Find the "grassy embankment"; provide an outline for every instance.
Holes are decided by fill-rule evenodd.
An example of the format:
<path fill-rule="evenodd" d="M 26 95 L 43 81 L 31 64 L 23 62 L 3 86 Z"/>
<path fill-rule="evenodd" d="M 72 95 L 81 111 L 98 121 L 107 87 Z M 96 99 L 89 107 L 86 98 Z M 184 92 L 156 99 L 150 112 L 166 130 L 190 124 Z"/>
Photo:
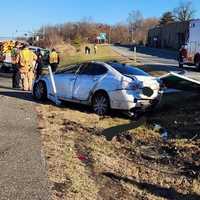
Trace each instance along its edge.
<path fill-rule="evenodd" d="M 83 45 L 80 52 L 70 51 L 64 51 L 59 55 L 61 55 L 61 59 L 60 68 L 63 68 L 69 65 L 89 61 L 104 61 L 115 60 L 131 65 L 137 66 L 147 72 L 148 72 L 154 76 L 160 76 L 167 73 L 168 71 L 168 69 L 160 68 L 161 69 L 156 69 L 152 66 L 148 66 L 148 67 L 141 65 L 140 61 L 135 63 L 133 57 L 127 57 L 123 56 L 116 52 L 112 50 L 112 48 L 108 45 L 98 45 L 98 47 L 97 54 L 94 54 L 94 47 L 91 43 L 91 45 L 86 45 L 89 46 L 91 49 L 91 53 L 90 55 L 86 55 L 84 52 L 84 47 Z"/>
<path fill-rule="evenodd" d="M 151 116 L 138 128 L 126 132 L 120 136 L 114 137 L 112 141 L 107 141 L 102 134 L 105 129 L 122 124 L 132 123 L 131 121 L 122 117 L 109 117 L 102 118 L 94 114 L 86 107 L 67 104 L 69 106 L 59 108 L 52 105 L 43 105 L 38 107 L 39 117 L 39 127 L 42 137 L 42 143 L 48 165 L 48 173 L 49 179 L 52 184 L 52 200 L 111 200 L 124 199 L 129 200 L 136 199 L 140 200 L 145 199 L 149 200 L 188 199 L 195 200 L 200 198 L 200 183 L 199 172 L 200 160 L 198 155 L 200 151 L 199 146 L 200 144 L 195 133 L 187 135 L 186 133 L 191 132 L 198 129 L 198 114 L 192 114 L 190 111 L 195 108 L 199 108 L 199 104 L 186 108 L 179 106 L 175 108 L 168 107 L 163 109 Z M 153 130 L 153 123 L 157 123 L 162 125 L 169 130 L 169 141 L 163 142 L 158 131 Z M 187 112 L 188 116 L 183 114 Z"/>
<path fill-rule="evenodd" d="M 197 97 L 184 94 L 184 96 L 170 96 L 163 101 L 161 108 L 153 113 L 148 114 L 144 123 L 136 129 L 124 132 L 124 134 L 115 136 L 112 141 L 108 141 L 103 135 L 104 131 L 111 127 L 126 124 L 131 124 L 132 121 L 120 115 L 113 115 L 103 118 L 91 113 L 87 107 L 69 104 L 60 108 L 52 105 L 42 105 L 37 108 L 39 115 L 39 128 L 41 132 L 43 148 L 48 165 L 48 173 L 49 179 L 52 184 L 52 199 L 55 200 L 99 200 L 122 199 L 130 200 L 135 199 L 159 200 L 176 199 L 189 199 L 193 200 L 200 199 L 200 182 L 199 171 L 200 161 L 199 157 L 200 147 L 200 142 L 198 133 L 199 127 L 199 116 L 200 104 Z M 115 59 L 119 60 L 124 59 L 107 46 L 99 46 L 98 54 L 87 56 L 82 53 L 78 53 L 72 56 L 65 55 L 61 65 L 63 66 L 88 60 L 110 60 Z M 159 131 L 153 129 L 153 123 L 159 124 L 168 130 L 168 141 L 166 142 L 161 139 Z M 122 62 L 130 62 L 130 60 L 126 59 Z"/>
<path fill-rule="evenodd" d="M 93 45 L 88 45 L 86 46 L 90 46 L 91 50 L 91 54 L 90 55 L 86 55 L 84 52 L 84 48 L 82 48 L 80 52 L 74 53 L 74 55 L 70 55 L 66 53 L 61 54 L 61 67 L 66 67 L 67 65 L 79 63 L 87 61 L 96 60 L 100 61 L 117 60 L 121 60 L 122 58 L 120 55 L 115 52 L 107 45 L 98 45 L 98 47 L 97 54 L 94 54 L 94 52 Z"/>

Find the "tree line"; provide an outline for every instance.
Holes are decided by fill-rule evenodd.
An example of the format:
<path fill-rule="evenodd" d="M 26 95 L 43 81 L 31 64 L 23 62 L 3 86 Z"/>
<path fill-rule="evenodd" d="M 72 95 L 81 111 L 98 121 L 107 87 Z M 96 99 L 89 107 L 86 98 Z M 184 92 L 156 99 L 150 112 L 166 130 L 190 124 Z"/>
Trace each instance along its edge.
<path fill-rule="evenodd" d="M 195 16 L 195 12 L 196 12 L 193 6 L 192 1 L 188 1 L 184 2 L 181 2 L 179 6 L 175 8 L 171 11 L 166 11 L 168 12 L 163 13 L 162 17 L 160 18 L 159 25 L 165 25 L 171 23 L 177 22 L 181 22 L 188 21 L 194 18 Z"/>
<path fill-rule="evenodd" d="M 180 5 L 172 11 L 168 11 L 163 14 L 160 19 L 158 18 L 144 18 L 142 13 L 138 10 L 134 10 L 131 12 L 129 14 L 126 22 L 120 23 L 113 25 L 106 24 L 93 22 L 91 19 L 85 19 L 79 22 L 73 23 L 74 22 L 69 22 L 62 24 L 45 26 L 39 29 L 36 34 L 40 39 L 34 43 L 37 45 L 47 47 L 52 47 L 58 44 L 66 43 L 70 43 L 78 48 L 82 43 L 94 43 L 96 38 L 101 32 L 106 33 L 107 37 L 109 43 L 120 43 L 127 44 L 134 43 L 145 44 L 147 39 L 148 31 L 152 27 L 165 25 L 171 23 L 178 21 L 187 21 L 193 18 L 196 11 L 193 9 L 192 2 L 183 2 L 185 3 L 180 3 Z M 30 42 L 33 42 L 33 38 L 29 38 Z"/>

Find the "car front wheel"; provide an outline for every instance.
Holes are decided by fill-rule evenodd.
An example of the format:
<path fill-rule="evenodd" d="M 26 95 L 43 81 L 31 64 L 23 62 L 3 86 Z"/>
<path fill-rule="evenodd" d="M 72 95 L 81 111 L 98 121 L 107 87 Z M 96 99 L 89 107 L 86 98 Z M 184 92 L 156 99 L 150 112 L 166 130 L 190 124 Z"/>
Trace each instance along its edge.
<path fill-rule="evenodd" d="M 95 113 L 101 116 L 106 115 L 108 113 L 110 106 L 109 99 L 106 93 L 103 92 L 100 92 L 96 93 L 93 97 L 92 102 L 92 106 Z"/>
<path fill-rule="evenodd" d="M 43 100 L 43 101 L 47 99 L 47 90 L 46 85 L 43 81 L 39 81 L 37 84 L 36 82 L 33 88 L 33 92 L 34 98 L 37 100 L 41 100 L 39 101 Z"/>

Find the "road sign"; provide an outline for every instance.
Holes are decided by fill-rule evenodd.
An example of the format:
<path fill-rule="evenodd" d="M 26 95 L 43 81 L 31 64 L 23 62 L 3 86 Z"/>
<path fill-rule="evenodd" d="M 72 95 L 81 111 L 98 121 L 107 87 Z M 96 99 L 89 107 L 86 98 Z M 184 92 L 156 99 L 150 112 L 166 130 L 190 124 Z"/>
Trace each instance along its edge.
<path fill-rule="evenodd" d="M 105 33 L 100 33 L 99 36 L 101 40 L 106 40 L 107 36 L 107 34 Z"/>

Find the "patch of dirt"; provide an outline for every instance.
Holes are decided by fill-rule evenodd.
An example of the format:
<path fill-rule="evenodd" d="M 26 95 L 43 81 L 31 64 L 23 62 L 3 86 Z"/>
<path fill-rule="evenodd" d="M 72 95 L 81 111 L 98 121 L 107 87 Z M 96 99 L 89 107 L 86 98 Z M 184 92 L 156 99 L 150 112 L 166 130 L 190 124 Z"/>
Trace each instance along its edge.
<path fill-rule="evenodd" d="M 60 108 L 50 105 L 42 105 L 37 107 L 39 118 L 39 128 L 42 138 L 43 149 L 45 153 L 48 165 L 48 172 L 49 178 L 52 183 L 52 199 L 55 200 L 119 200 L 131 200 L 135 199 L 142 200 L 163 200 L 167 199 L 182 200 L 196 200 L 200 199 L 200 140 L 196 139 L 192 140 L 184 139 L 172 139 L 165 142 L 161 139 L 160 134 L 152 129 L 149 120 L 145 122 L 139 127 L 130 131 L 124 131 L 122 135 L 117 134 L 110 142 L 101 134 L 107 129 L 117 125 L 130 124 L 129 119 L 107 117 L 101 118 L 97 115 L 68 108 Z"/>

